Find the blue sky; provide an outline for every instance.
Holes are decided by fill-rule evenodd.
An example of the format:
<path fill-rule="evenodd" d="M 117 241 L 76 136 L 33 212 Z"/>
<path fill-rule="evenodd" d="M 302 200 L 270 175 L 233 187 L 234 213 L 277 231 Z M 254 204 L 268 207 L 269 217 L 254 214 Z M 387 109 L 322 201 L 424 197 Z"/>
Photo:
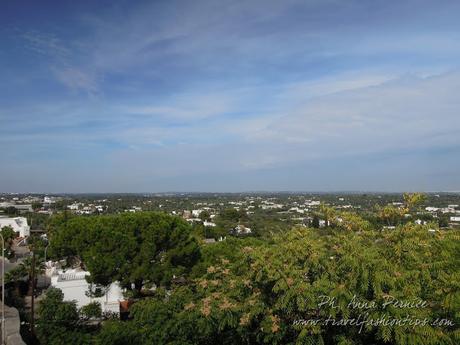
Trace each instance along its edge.
<path fill-rule="evenodd" d="M 369 191 L 460 190 L 460 1 L 330 1 L 326 0 L 242 1 L 31 1 L 3 1 L 0 13 L 0 141 L 1 146 L 0 192 L 118 192 L 300 190 L 307 191 L 364 190 Z"/>

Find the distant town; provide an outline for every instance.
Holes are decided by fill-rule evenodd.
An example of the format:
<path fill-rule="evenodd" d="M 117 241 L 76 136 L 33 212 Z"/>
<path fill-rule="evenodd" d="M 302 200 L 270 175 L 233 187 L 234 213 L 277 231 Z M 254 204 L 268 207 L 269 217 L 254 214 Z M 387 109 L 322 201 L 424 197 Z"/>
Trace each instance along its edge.
<path fill-rule="evenodd" d="M 219 234 L 247 235 L 262 236 L 267 222 L 276 224 L 277 229 L 288 229 L 294 226 L 311 226 L 315 221 L 319 227 L 325 226 L 325 219 L 321 219 L 319 209 L 321 205 L 327 205 L 337 210 L 350 210 L 372 220 L 372 215 L 381 207 L 390 205 L 396 208 L 403 208 L 404 204 L 403 195 L 394 193 L 237 193 L 230 194 L 224 193 L 110 194 L 52 195 L 14 194 L 0 194 L 0 227 L 11 225 L 20 237 L 28 236 L 30 232 L 44 230 L 47 217 L 58 213 L 67 212 L 77 215 L 89 215 L 112 214 L 124 212 L 159 211 L 181 217 L 191 224 L 211 228 L 218 228 Z M 460 226 L 460 193 L 429 193 L 422 208 L 414 214 L 403 214 L 407 220 L 412 220 L 419 224 L 425 224 L 432 221 L 437 222 L 441 227 Z M 229 228 L 224 221 L 228 213 L 236 213 L 240 221 Z"/>

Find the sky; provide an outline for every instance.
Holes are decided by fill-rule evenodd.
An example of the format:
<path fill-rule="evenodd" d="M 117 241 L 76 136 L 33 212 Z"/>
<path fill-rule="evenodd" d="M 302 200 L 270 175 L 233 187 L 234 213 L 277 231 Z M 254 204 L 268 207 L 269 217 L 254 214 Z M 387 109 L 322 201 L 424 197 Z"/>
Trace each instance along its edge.
<path fill-rule="evenodd" d="M 0 11 L 0 192 L 74 193 L 97 192 L 167 192 L 314 191 L 460 191 L 460 1 L 357 0 L 135 1 L 3 0 Z"/>

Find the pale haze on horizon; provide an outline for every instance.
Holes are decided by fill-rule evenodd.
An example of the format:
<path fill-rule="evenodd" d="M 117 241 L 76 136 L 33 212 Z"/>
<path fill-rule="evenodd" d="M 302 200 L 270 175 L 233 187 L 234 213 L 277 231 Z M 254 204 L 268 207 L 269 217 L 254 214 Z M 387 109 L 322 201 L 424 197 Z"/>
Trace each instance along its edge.
<path fill-rule="evenodd" d="M 201 1 L 3 1 L 0 16 L 0 139 L 1 149 L 0 192 L 136 192 L 199 191 L 207 192 L 268 191 L 460 191 L 460 1 Z"/>

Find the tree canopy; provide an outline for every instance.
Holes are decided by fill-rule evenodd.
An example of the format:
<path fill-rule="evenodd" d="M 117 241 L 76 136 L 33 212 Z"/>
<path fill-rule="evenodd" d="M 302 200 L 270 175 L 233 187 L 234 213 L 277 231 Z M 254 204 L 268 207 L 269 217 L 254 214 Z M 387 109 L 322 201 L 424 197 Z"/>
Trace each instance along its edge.
<path fill-rule="evenodd" d="M 50 230 L 50 248 L 49 253 L 55 257 L 79 258 L 90 273 L 90 282 L 106 286 L 115 281 L 119 281 L 123 286 L 129 289 L 133 286 L 135 291 L 139 293 L 144 284 L 169 285 L 173 277 L 186 274 L 197 260 L 200 254 L 197 242 L 191 235 L 191 228 L 186 222 L 179 218 L 160 213 L 150 212 L 145 213 L 109 215 L 103 216 L 61 218 L 52 222 Z"/>
<path fill-rule="evenodd" d="M 297 228 L 274 237 L 270 243 L 253 241 L 233 240 L 202 254 L 207 266 L 202 275 L 197 273 L 192 283 L 176 289 L 171 294 L 158 290 L 156 296 L 137 303 L 132 310 L 133 321 L 111 323 L 109 328 L 104 328 L 99 337 L 115 336 L 127 325 L 140 344 L 396 344 L 400 345 L 427 344 L 457 344 L 459 340 L 460 302 L 460 248 L 458 234 L 452 232 L 428 231 L 431 227 L 408 224 L 391 231 L 380 232 L 365 227 L 365 221 L 349 216 L 332 229 L 315 229 Z M 358 319 L 366 316 L 368 320 L 428 320 L 428 324 L 416 325 L 366 324 L 362 327 L 337 325 L 331 321 Z M 423 307 L 401 307 L 394 301 L 419 301 Z M 446 324 L 434 325 L 437 320 L 450 320 Z M 333 302 L 324 303 L 328 299 Z"/>

